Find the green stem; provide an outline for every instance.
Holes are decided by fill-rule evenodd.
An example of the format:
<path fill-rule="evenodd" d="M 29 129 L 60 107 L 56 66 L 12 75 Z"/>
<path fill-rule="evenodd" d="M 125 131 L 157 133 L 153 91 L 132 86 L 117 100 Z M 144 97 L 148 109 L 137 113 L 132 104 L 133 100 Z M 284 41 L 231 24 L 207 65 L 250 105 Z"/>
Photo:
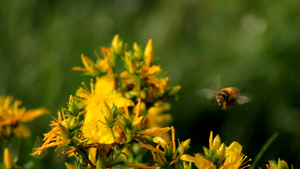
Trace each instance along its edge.
<path fill-rule="evenodd" d="M 96 168 L 96 166 L 90 161 L 88 157 L 87 152 L 80 147 L 78 147 L 75 143 L 71 142 L 70 145 L 75 147 L 77 150 L 80 155 L 81 153 L 81 155 L 83 159 L 82 160 L 86 163 L 91 165 L 93 167 L 91 168 Z"/>
<path fill-rule="evenodd" d="M 112 134 L 114 140 L 116 140 L 115 134 L 114 134 L 113 130 L 113 126 L 110 126 L 109 128 Z"/>
<path fill-rule="evenodd" d="M 264 153 L 269 147 L 276 138 L 278 135 L 277 131 L 276 133 L 273 134 L 267 141 L 263 146 L 259 152 L 256 156 L 254 160 L 249 169 L 254 169 L 254 168 Z"/>

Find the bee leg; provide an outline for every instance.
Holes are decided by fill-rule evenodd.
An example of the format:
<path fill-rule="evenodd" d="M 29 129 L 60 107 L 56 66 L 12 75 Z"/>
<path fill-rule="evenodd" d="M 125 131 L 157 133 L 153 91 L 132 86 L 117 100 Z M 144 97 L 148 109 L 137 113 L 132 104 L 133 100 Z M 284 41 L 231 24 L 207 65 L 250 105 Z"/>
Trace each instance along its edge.
<path fill-rule="evenodd" d="M 221 103 L 224 104 L 219 106 L 223 109 L 221 110 L 225 110 L 226 112 L 227 108 L 226 102 Z"/>

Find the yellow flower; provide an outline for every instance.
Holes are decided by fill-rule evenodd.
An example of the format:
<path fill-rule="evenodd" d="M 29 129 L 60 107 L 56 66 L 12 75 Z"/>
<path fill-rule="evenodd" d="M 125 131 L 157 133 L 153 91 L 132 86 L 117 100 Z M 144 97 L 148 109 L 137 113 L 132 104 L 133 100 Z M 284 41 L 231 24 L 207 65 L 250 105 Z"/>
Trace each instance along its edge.
<path fill-rule="evenodd" d="M 242 146 L 237 142 L 232 142 L 229 147 L 226 148 L 225 158 L 226 156 L 226 158 L 223 164 L 222 168 L 227 169 L 235 169 L 249 167 L 250 165 L 245 166 L 244 164 L 248 162 L 247 160 L 245 163 L 245 159 L 248 157 L 241 153 L 242 149 Z"/>
<path fill-rule="evenodd" d="M 83 125 L 82 130 L 83 136 L 87 139 L 89 139 L 89 143 L 93 143 L 110 144 L 114 143 L 115 139 L 115 134 L 111 125 L 113 121 L 113 116 L 111 111 L 108 107 L 106 103 L 101 103 L 97 106 L 92 107 L 88 109 L 87 108 L 87 112 Z"/>
<path fill-rule="evenodd" d="M 105 47 L 101 47 L 101 51 L 104 58 L 99 61 L 98 65 L 101 69 L 104 72 L 108 72 L 112 71 L 112 68 L 111 63 L 112 65 L 111 61 L 112 63 L 111 51 L 110 49 Z M 98 58 L 100 58 L 99 56 Z"/>
<path fill-rule="evenodd" d="M 57 146 L 59 147 L 67 144 L 71 142 L 71 141 L 68 137 L 68 132 L 67 119 L 64 118 L 60 112 L 58 112 L 58 119 L 52 120 L 50 126 L 52 127 L 51 131 L 45 134 L 44 133 L 44 138 L 43 140 L 44 142 L 42 146 L 34 149 L 36 151 L 29 155 L 39 155 L 41 154 L 43 150 L 48 149 L 48 148 Z"/>
<path fill-rule="evenodd" d="M 84 68 L 78 67 L 73 67 L 72 70 L 74 70 L 86 72 L 91 75 L 93 76 L 97 76 L 100 75 L 100 72 L 108 72 L 112 70 L 111 63 L 109 62 L 113 62 L 111 60 L 111 51 L 110 49 L 105 47 L 101 47 L 101 51 L 103 56 L 103 59 L 101 59 L 99 55 L 96 53 L 95 53 L 98 58 L 98 62 L 96 63 L 89 58 L 83 54 L 81 56 L 82 62 L 84 66 Z"/>
<path fill-rule="evenodd" d="M 82 53 L 81 57 L 84 67 L 85 68 L 77 67 L 72 68 L 72 70 L 76 70 L 80 71 L 87 72 L 91 75 L 96 76 L 100 74 L 100 71 L 96 68 L 99 67 L 98 65 L 93 62 L 93 61 L 83 54 Z"/>
<path fill-rule="evenodd" d="M 20 137 L 27 137 L 31 134 L 28 128 L 21 123 L 24 123 L 29 122 L 35 119 L 36 117 L 49 113 L 45 108 L 41 108 L 27 111 L 25 107 L 20 107 L 21 103 L 22 102 L 17 100 L 13 102 L 13 97 L 9 96 L 1 96 L 0 99 L 0 135 L 5 136 L 9 136 L 13 134 Z"/>
<path fill-rule="evenodd" d="M 166 78 L 161 77 L 161 75 L 163 72 L 160 67 L 161 66 L 155 66 L 155 65 L 150 67 L 146 66 L 142 67 L 142 68 L 139 74 L 145 82 L 145 87 L 150 87 L 151 89 L 152 95 L 157 96 L 162 96 L 166 91 L 170 80 L 169 77 L 164 77 Z"/>
<path fill-rule="evenodd" d="M 229 169 L 236 169 L 248 167 L 251 165 L 245 165 L 246 163 L 250 161 L 251 160 L 245 161 L 246 157 L 248 156 L 244 156 L 241 152 L 242 150 L 242 146 L 237 142 L 232 142 L 229 147 L 226 147 L 224 143 L 221 143 L 221 140 L 219 135 L 217 135 L 213 140 L 213 134 L 211 131 L 209 139 L 209 148 L 208 150 L 205 146 L 204 149 L 204 155 L 198 154 L 195 155 L 195 165 L 200 169 L 212 168 Z"/>
<path fill-rule="evenodd" d="M 106 102 L 110 108 L 113 104 L 119 108 L 120 107 L 124 107 L 125 103 L 128 106 L 134 105 L 132 101 L 121 96 L 121 94 L 117 93 L 115 90 L 115 79 L 113 74 L 112 73 L 108 73 L 108 74 L 98 79 L 97 80 L 95 86 L 94 86 L 93 82 L 90 83 L 91 87 L 91 92 L 85 89 L 81 88 L 77 91 L 77 96 L 81 97 L 83 99 L 82 101 L 84 106 L 86 106 L 86 110 L 99 106 L 99 104 L 104 104 L 102 103 Z"/>
<path fill-rule="evenodd" d="M 110 108 L 114 105 L 117 107 L 124 107 L 125 105 L 129 106 L 134 105 L 132 101 L 123 97 L 118 93 L 114 89 L 115 85 L 115 81 L 113 73 L 109 73 L 96 81 L 95 87 L 92 81 L 91 84 L 91 92 L 88 91 L 81 88 L 77 93 L 78 96 L 82 97 L 82 101 L 85 107 L 86 114 L 85 117 L 82 129 L 84 137 L 96 143 L 111 144 L 114 142 L 114 134 L 112 131 L 112 126 L 108 126 L 113 122 L 113 116 Z"/>

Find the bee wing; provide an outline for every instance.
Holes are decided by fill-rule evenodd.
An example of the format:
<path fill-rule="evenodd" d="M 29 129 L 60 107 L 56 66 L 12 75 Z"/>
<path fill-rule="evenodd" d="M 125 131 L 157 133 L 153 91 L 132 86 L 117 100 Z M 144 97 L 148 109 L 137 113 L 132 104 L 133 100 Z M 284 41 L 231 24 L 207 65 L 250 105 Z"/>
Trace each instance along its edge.
<path fill-rule="evenodd" d="M 246 103 L 250 101 L 250 98 L 247 96 L 243 95 L 239 95 L 236 99 L 238 104 L 242 104 Z"/>
<path fill-rule="evenodd" d="M 214 98 L 216 95 L 217 91 L 211 89 L 205 88 L 203 89 L 202 89 L 198 92 L 199 94 L 204 96 L 205 98 L 210 99 Z"/>

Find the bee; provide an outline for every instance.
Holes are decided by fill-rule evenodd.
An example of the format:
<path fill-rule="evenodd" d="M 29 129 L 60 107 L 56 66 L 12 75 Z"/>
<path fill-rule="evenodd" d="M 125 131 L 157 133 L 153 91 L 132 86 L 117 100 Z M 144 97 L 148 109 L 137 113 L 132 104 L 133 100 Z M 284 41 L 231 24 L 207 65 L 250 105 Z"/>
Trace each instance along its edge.
<path fill-rule="evenodd" d="M 209 89 L 202 89 L 202 93 L 209 99 L 215 97 L 211 102 L 212 103 L 215 101 L 217 101 L 218 105 L 221 109 L 226 111 L 228 108 L 229 107 L 233 106 L 236 102 L 239 104 L 243 104 L 249 101 L 250 101 L 249 97 L 242 95 L 240 95 L 240 91 L 237 88 L 233 87 L 226 87 L 228 88 L 223 88 L 218 91 L 216 91 Z"/>

